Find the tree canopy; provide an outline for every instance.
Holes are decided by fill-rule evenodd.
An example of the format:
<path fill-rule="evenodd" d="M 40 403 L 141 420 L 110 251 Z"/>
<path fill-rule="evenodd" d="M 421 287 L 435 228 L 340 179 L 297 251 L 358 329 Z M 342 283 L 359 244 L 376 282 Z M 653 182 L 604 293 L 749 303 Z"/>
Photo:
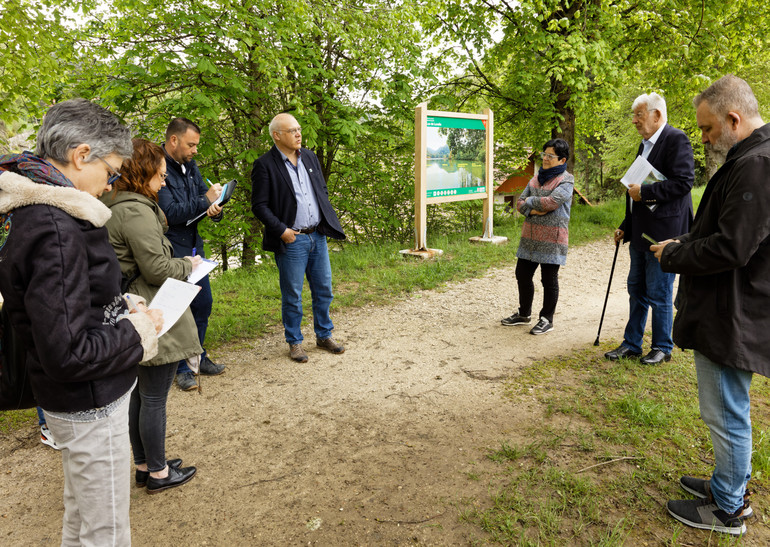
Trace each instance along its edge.
<path fill-rule="evenodd" d="M 196 5 L 155 0 L 112 0 L 108 3 L 10 0 L 0 7 L 0 119 L 12 133 L 16 126 L 36 124 L 48 104 L 77 95 L 96 100 L 130 122 L 136 134 L 160 142 L 167 122 L 176 115 L 194 119 L 203 129 L 198 162 L 208 179 L 241 181 L 223 224 L 204 223 L 207 237 L 221 254 L 239 253 L 247 265 L 259 249 L 261 227 L 250 213 L 250 164 L 272 145 L 266 126 L 276 113 L 292 112 L 303 127 L 303 142 L 317 152 L 335 205 L 352 240 L 386 238 L 408 241 L 411 237 L 415 105 L 426 100 L 435 109 L 474 112 L 489 106 L 495 113 L 495 160 L 502 177 L 514 171 L 533 149 L 555 136 L 566 138 L 574 152 L 569 162 L 579 187 L 598 197 L 620 187 L 615 182 L 634 155 L 639 139 L 628 117 L 634 96 L 656 90 L 668 99 L 669 121 L 697 139 L 691 98 L 723 73 L 732 72 L 747 79 L 764 105 L 768 97 L 763 52 L 767 43 L 770 6 L 756 0 L 713 3 L 700 0 L 450 0 L 351 0 L 283 3 L 276 0 L 214 0 Z M 457 134 L 449 147 L 468 157 L 476 146 Z M 695 147 L 699 165 L 704 165 L 701 147 Z"/>

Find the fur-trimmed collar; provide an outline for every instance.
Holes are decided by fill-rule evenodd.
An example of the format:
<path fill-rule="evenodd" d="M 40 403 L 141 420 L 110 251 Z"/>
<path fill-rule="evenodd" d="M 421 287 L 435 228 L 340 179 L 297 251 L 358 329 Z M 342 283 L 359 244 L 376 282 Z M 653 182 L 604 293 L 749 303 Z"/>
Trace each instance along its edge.
<path fill-rule="evenodd" d="M 111 215 L 110 209 L 89 193 L 74 188 L 60 187 L 35 183 L 26 177 L 7 171 L 0 173 L 0 214 L 4 214 L 14 209 L 25 206 L 39 204 L 52 206 L 60 209 L 75 218 L 87 221 L 97 227 L 103 227 Z"/>

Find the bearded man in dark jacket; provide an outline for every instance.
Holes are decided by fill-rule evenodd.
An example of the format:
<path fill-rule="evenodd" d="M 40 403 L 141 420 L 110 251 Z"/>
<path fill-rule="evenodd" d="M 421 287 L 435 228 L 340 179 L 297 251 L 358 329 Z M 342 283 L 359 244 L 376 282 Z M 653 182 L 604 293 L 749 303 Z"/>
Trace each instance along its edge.
<path fill-rule="evenodd" d="M 666 508 L 673 517 L 690 526 L 739 535 L 746 531 L 744 520 L 752 514 L 746 488 L 751 472 L 752 438 L 749 389 L 754 372 L 770 377 L 768 354 L 770 323 L 770 204 L 770 124 L 765 125 L 759 114 L 757 101 L 747 82 L 727 74 L 695 98 L 696 116 L 706 149 L 725 158 L 724 163 L 708 183 L 690 232 L 651 248 L 659 259 L 663 270 L 680 274 L 678 311 L 673 328 L 673 339 L 679 347 L 694 349 L 701 416 L 710 429 L 714 452 L 715 468 L 709 481 L 687 476 L 680 478 L 681 487 L 701 499 L 669 501 Z"/>

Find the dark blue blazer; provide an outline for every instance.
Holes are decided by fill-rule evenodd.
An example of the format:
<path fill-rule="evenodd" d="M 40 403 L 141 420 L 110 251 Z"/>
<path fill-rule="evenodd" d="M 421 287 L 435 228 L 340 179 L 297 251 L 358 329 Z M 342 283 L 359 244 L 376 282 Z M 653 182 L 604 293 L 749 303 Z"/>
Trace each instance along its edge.
<path fill-rule="evenodd" d="M 641 202 L 634 202 L 632 211 L 630 206 L 631 198 L 626 191 L 626 216 L 619 228 L 624 231 L 624 242 L 630 241 L 632 246 L 639 251 L 648 250 L 651 244 L 641 237 L 644 232 L 657 241 L 669 239 L 689 232 L 693 218 L 693 207 L 690 193 L 694 182 L 694 163 L 692 146 L 685 132 L 666 124 L 647 158 L 651 165 L 665 176 L 666 180 L 641 187 Z M 649 211 L 648 204 L 658 204 L 654 211 Z M 637 156 L 641 155 L 644 146 L 640 143 Z"/>
<path fill-rule="evenodd" d="M 281 253 L 285 252 L 285 244 L 280 237 L 287 228 L 291 228 L 296 217 L 297 204 L 293 186 L 283 158 L 275 145 L 270 150 L 255 161 L 251 172 L 252 186 L 252 212 L 264 224 L 263 250 Z M 319 233 L 335 239 L 346 239 L 337 216 L 329 200 L 327 187 L 318 158 L 312 151 L 302 147 L 300 154 L 302 161 L 308 173 L 319 207 L 321 219 L 317 229 Z"/>

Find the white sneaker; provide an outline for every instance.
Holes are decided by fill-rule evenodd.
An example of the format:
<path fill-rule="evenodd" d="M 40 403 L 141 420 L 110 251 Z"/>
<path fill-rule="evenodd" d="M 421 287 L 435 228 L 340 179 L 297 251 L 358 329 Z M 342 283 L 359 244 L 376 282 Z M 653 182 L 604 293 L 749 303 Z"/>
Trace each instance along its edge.
<path fill-rule="evenodd" d="M 57 445 L 47 425 L 41 425 L 41 442 L 46 445 L 47 445 L 57 450 L 61 449 Z"/>

